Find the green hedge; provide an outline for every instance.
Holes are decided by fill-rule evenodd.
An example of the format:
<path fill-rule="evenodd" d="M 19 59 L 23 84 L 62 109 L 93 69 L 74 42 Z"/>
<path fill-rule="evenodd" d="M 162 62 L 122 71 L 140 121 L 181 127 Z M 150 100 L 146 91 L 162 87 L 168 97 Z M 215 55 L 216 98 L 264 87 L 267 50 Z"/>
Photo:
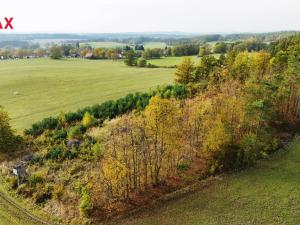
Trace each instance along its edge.
<path fill-rule="evenodd" d="M 178 99 L 182 99 L 187 98 L 188 94 L 188 90 L 187 86 L 177 84 L 173 85 L 169 85 L 157 87 L 157 89 L 153 91 L 146 93 L 141 93 L 129 94 L 124 97 L 120 98 L 116 100 L 112 100 L 106 101 L 101 104 L 97 104 L 92 106 L 77 110 L 76 112 L 70 112 L 65 114 L 65 119 L 68 124 L 76 122 L 81 121 L 85 113 L 88 112 L 100 121 L 104 121 L 106 119 L 111 119 L 131 111 L 134 110 L 142 110 L 148 105 L 149 101 L 153 96 L 158 95 L 164 98 L 168 98 L 173 97 Z M 41 134 L 46 130 L 53 130 L 60 127 L 59 117 L 50 117 L 44 119 L 41 121 L 33 124 L 31 128 L 25 130 L 24 133 L 27 135 L 37 136 Z"/>

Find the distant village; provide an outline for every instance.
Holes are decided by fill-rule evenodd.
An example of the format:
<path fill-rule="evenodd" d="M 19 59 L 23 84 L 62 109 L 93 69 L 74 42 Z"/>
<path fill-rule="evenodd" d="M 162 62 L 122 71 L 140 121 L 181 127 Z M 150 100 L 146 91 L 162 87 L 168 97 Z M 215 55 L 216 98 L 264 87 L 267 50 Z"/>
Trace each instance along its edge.
<path fill-rule="evenodd" d="M 140 51 L 141 52 L 145 50 L 143 45 L 132 45 L 134 46 L 124 45 L 123 47 L 109 48 L 95 48 L 87 44 L 80 46 L 79 42 L 67 44 L 53 44 L 52 46 L 40 47 L 39 44 L 35 44 L 16 47 L 6 46 L 0 46 L 0 60 L 5 60 L 10 59 L 14 60 L 19 59 L 23 59 L 44 58 L 51 57 L 51 55 L 56 55 L 60 58 L 74 58 L 97 59 L 115 59 L 113 60 L 122 59 L 125 57 L 125 53 L 130 50 Z"/>

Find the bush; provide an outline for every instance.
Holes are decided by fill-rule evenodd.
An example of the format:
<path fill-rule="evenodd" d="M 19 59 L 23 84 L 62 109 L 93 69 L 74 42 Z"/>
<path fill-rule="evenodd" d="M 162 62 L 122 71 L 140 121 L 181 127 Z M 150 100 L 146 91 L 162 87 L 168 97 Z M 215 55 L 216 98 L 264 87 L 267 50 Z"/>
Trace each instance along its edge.
<path fill-rule="evenodd" d="M 262 154 L 262 145 L 260 141 L 258 140 L 257 136 L 253 134 L 249 134 L 243 139 L 241 144 L 241 148 L 243 152 L 242 165 L 246 165 L 245 166 L 249 165 L 253 165 L 257 160 L 257 159 L 261 158 Z"/>
<path fill-rule="evenodd" d="M 34 154 L 31 159 L 30 162 L 32 164 L 37 164 L 42 165 L 43 163 L 43 157 L 39 154 Z"/>
<path fill-rule="evenodd" d="M 224 166 L 220 165 L 218 161 L 214 160 L 212 160 L 209 170 L 209 172 L 212 176 L 213 175 L 220 171 L 223 167 Z"/>
<path fill-rule="evenodd" d="M 137 65 L 139 66 L 137 67 L 146 67 L 147 65 L 147 60 L 143 58 L 140 58 L 138 61 Z"/>
<path fill-rule="evenodd" d="M 71 139 L 79 139 L 81 138 L 83 133 L 82 128 L 80 125 L 76 125 L 78 126 L 74 126 L 69 129 L 68 134 L 68 138 Z"/>
<path fill-rule="evenodd" d="M 43 183 L 44 179 L 43 178 L 40 174 L 33 174 L 28 177 L 28 182 L 31 187 L 35 186 L 40 183 Z"/>
<path fill-rule="evenodd" d="M 240 144 L 238 145 L 231 145 L 225 146 L 223 150 L 215 159 L 218 165 L 221 165 L 222 170 L 229 170 L 242 168 L 248 166 L 252 166 L 257 160 L 263 156 L 263 147 L 262 143 L 258 140 L 257 136 L 253 134 L 248 134 L 242 139 Z M 220 169 L 221 168 L 218 169 L 218 173 Z"/>
<path fill-rule="evenodd" d="M 190 165 L 187 163 L 181 163 L 177 165 L 177 169 L 182 172 L 187 171 L 189 169 Z"/>
<path fill-rule="evenodd" d="M 87 217 L 90 215 L 90 212 L 92 208 L 91 199 L 87 190 L 88 189 L 83 188 L 81 194 L 81 199 L 79 209 L 80 207 L 80 212 L 82 216 Z"/>
<path fill-rule="evenodd" d="M 92 150 L 93 155 L 95 159 L 97 159 L 102 156 L 102 148 L 100 144 L 98 143 L 97 143 L 93 145 Z"/>
<path fill-rule="evenodd" d="M 25 183 L 21 184 L 17 189 L 17 194 L 21 195 L 25 197 L 32 197 L 33 193 L 34 193 L 34 189 L 31 187 L 30 187 Z"/>
<path fill-rule="evenodd" d="M 9 177 L 8 184 L 9 184 L 9 188 L 14 190 L 18 188 L 18 178 L 16 177 L 11 177 L 10 179 Z"/>
<path fill-rule="evenodd" d="M 32 125 L 33 126 L 29 129 L 27 129 L 23 132 L 27 135 L 37 136 L 41 134 L 46 130 L 52 130 L 57 128 L 59 124 L 59 122 L 58 118 L 48 117 L 50 118 L 46 118 L 39 122 Z"/>
<path fill-rule="evenodd" d="M 64 130 L 54 130 L 52 134 L 52 136 L 54 140 L 65 139 L 67 136 L 67 132 Z"/>
<path fill-rule="evenodd" d="M 79 152 L 75 149 L 77 148 L 73 147 L 69 150 L 65 151 L 64 158 L 67 159 L 71 160 L 77 158 L 79 154 Z"/>
<path fill-rule="evenodd" d="M 91 126 L 95 123 L 96 120 L 95 119 L 89 112 L 85 112 L 84 116 L 82 120 L 82 125 L 87 128 Z"/>
<path fill-rule="evenodd" d="M 150 63 L 148 63 L 147 66 L 149 68 L 157 68 L 159 67 Z"/>
<path fill-rule="evenodd" d="M 35 192 L 33 196 L 35 200 L 35 203 L 38 204 L 42 204 L 46 202 L 47 200 L 51 199 L 52 196 L 53 186 L 49 185 L 46 185 L 44 188 L 40 189 L 40 188 Z"/>
<path fill-rule="evenodd" d="M 52 197 L 56 200 L 61 200 L 63 195 L 63 191 L 64 189 L 63 185 L 54 185 L 52 193 Z"/>
<path fill-rule="evenodd" d="M 56 160 L 60 158 L 63 152 L 61 149 L 62 148 L 56 147 L 52 148 L 51 148 L 48 152 L 46 156 L 47 159 Z"/>

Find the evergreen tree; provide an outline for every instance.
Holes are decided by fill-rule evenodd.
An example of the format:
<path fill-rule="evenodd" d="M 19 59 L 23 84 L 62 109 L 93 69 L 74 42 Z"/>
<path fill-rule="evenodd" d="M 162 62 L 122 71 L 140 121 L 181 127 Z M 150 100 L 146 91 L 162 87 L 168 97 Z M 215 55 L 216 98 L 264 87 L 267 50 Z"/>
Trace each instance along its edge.
<path fill-rule="evenodd" d="M 7 112 L 6 113 L 0 105 L 0 152 L 8 152 L 12 150 L 14 150 L 16 142 L 16 138 L 12 129 L 9 123 L 9 118 Z"/>

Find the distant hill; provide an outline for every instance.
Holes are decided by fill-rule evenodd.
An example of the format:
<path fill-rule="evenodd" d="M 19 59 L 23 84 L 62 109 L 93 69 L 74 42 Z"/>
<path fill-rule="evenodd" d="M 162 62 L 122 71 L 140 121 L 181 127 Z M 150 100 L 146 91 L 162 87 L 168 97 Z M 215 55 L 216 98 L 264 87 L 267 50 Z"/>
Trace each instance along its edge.
<path fill-rule="evenodd" d="M 139 33 L 132 32 L 124 33 L 95 33 L 85 34 L 55 33 L 51 34 L 47 33 L 17 34 L 2 34 L 0 37 L 0 47 L 3 46 L 2 42 L 8 42 L 13 43 L 13 47 L 17 47 L 21 44 L 18 42 L 26 42 L 38 40 L 46 40 L 50 42 L 53 40 L 59 40 L 67 42 L 74 41 L 113 41 L 127 43 L 139 43 L 155 41 L 168 42 L 172 41 L 174 42 L 178 41 L 179 42 L 185 41 L 186 42 L 203 42 L 226 41 L 232 41 L 250 39 L 258 39 L 262 41 L 268 42 L 276 40 L 280 38 L 286 37 L 300 32 L 298 31 L 279 31 L 281 32 L 259 33 L 249 33 L 217 34 L 203 34 L 191 33 L 175 32 Z"/>

